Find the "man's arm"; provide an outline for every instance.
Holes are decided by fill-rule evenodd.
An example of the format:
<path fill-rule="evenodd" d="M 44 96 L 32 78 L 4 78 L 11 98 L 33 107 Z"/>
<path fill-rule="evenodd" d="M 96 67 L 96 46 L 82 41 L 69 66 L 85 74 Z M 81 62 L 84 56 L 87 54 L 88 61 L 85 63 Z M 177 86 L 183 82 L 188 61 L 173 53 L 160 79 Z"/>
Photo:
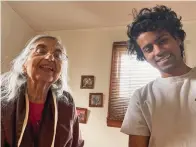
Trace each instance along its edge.
<path fill-rule="evenodd" d="M 129 147 L 148 147 L 150 135 L 150 130 L 147 124 L 147 120 L 145 118 L 143 111 L 149 111 L 148 109 L 144 109 L 145 103 L 143 102 L 143 98 L 140 98 L 140 94 L 139 91 L 135 91 L 135 92 L 129 102 L 129 105 L 124 118 L 121 128 L 121 132 L 125 133 L 125 134 L 129 135 Z"/>
<path fill-rule="evenodd" d="M 133 135 L 129 135 L 129 146 L 127 147 L 148 147 L 149 143 L 149 138 L 151 137 L 147 136 L 141 136 Z"/>

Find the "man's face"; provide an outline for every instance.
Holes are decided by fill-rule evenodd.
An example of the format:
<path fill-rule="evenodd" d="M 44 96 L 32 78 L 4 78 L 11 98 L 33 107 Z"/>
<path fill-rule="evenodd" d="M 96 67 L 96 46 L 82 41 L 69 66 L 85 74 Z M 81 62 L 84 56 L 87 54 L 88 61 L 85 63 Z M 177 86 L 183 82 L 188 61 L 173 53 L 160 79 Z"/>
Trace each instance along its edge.
<path fill-rule="evenodd" d="M 165 31 L 160 31 L 162 32 L 145 32 L 139 35 L 137 39 L 137 42 L 142 51 L 147 62 L 148 62 L 153 66 L 158 69 L 161 73 L 168 73 L 172 72 L 174 68 L 179 67 L 183 61 L 183 59 L 181 56 L 180 45 L 181 41 L 178 39 L 171 36 L 170 33 L 169 33 Z"/>
<path fill-rule="evenodd" d="M 58 59 L 62 54 L 63 52 L 62 48 L 61 48 L 56 40 L 48 38 L 43 38 L 39 40 L 32 45 L 32 50 L 27 60 L 24 65 L 25 71 L 28 77 L 29 78 L 34 81 L 42 81 L 48 83 L 53 83 L 58 80 L 59 77 L 61 72 L 62 64 L 62 60 Z"/>

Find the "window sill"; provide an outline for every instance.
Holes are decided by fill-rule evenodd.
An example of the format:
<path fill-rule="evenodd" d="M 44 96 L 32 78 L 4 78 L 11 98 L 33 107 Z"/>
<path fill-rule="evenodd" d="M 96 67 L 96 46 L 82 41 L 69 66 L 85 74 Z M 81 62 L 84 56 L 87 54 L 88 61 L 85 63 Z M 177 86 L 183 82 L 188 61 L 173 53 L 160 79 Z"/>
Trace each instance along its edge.
<path fill-rule="evenodd" d="M 112 127 L 121 128 L 122 122 L 123 121 L 117 120 L 111 120 L 107 119 L 107 125 L 108 127 Z"/>

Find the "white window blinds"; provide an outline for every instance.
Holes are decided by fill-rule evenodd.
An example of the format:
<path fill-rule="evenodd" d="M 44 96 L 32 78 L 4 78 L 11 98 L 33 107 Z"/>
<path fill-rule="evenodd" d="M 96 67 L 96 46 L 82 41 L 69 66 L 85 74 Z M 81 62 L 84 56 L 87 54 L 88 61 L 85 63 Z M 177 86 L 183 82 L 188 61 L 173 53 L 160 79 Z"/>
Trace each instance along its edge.
<path fill-rule="evenodd" d="M 150 64 L 145 61 L 139 61 L 136 59 L 136 55 L 130 56 L 127 52 L 127 47 L 125 43 L 114 43 L 113 48 L 112 63 L 110 81 L 110 88 L 109 101 L 108 120 L 120 121 L 122 122 L 124 118 L 124 116 L 128 106 L 129 100 L 135 90 L 145 85 L 160 76 L 160 74 L 157 69 L 156 69 L 150 65 Z"/>

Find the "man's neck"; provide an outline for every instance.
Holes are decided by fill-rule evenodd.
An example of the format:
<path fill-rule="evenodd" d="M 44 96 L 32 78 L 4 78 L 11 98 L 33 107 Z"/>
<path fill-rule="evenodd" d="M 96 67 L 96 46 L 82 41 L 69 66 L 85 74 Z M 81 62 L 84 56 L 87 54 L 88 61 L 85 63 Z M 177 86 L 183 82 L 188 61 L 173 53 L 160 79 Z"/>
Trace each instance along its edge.
<path fill-rule="evenodd" d="M 164 78 L 171 77 L 179 76 L 183 75 L 187 73 L 192 69 L 189 67 L 184 63 L 180 66 L 175 68 L 170 72 L 161 72 L 161 76 Z"/>

